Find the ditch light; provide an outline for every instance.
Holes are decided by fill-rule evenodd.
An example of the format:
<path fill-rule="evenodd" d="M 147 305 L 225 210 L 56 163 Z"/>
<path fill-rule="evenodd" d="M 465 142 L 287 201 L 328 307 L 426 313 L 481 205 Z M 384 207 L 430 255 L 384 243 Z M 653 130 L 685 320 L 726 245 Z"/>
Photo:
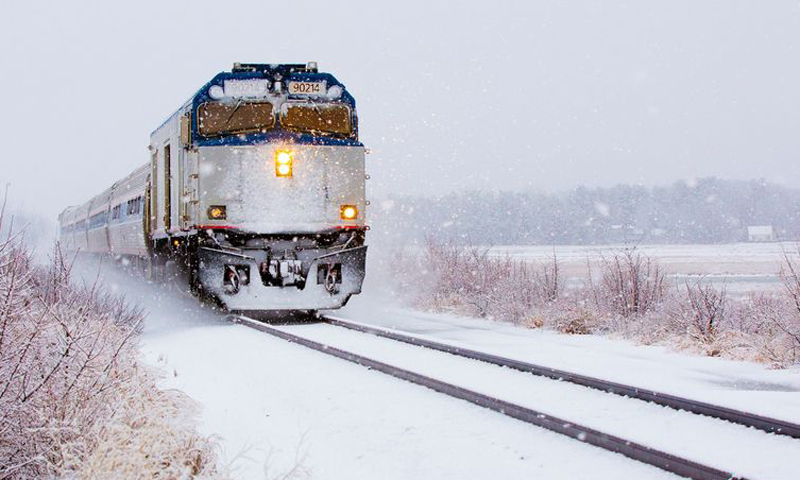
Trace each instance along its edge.
<path fill-rule="evenodd" d="M 354 205 L 342 205 L 340 209 L 340 215 L 343 220 L 351 220 L 355 219 L 358 215 L 358 208 Z"/>
<path fill-rule="evenodd" d="M 207 214 L 209 219 L 214 220 L 223 220 L 227 218 L 226 205 L 213 205 L 208 208 Z"/>

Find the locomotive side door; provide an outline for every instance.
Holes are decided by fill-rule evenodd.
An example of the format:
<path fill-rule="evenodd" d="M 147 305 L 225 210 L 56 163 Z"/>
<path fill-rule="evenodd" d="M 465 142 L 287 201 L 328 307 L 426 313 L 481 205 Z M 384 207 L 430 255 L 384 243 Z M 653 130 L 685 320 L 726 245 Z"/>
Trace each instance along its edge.
<path fill-rule="evenodd" d="M 172 183 L 171 160 L 171 150 L 170 145 L 168 142 L 164 147 L 164 215 L 163 219 L 165 231 L 170 231 L 172 223 L 171 221 L 172 213 Z"/>
<path fill-rule="evenodd" d="M 185 210 L 182 219 L 182 227 L 188 229 L 199 221 L 197 209 L 199 201 L 198 193 L 199 189 L 198 161 L 198 154 L 190 150 L 184 150 L 184 169 L 182 177 L 185 179 L 185 185 L 182 202 Z"/>
<path fill-rule="evenodd" d="M 177 219 L 181 229 L 188 229 L 195 223 L 196 219 L 198 183 L 197 166 L 197 154 L 189 150 L 181 148 L 179 151 L 179 170 L 177 174 L 179 183 L 176 194 L 176 200 L 178 203 Z"/>
<path fill-rule="evenodd" d="M 179 139 L 180 147 L 180 169 L 179 173 L 180 185 L 178 190 L 179 194 L 179 208 L 178 217 L 181 229 L 188 229 L 196 222 L 197 196 L 198 187 L 197 162 L 198 160 L 196 152 L 192 148 L 190 127 L 191 117 L 189 113 L 185 113 L 181 118 L 180 123 L 180 135 Z"/>
<path fill-rule="evenodd" d="M 178 182 L 177 195 L 176 199 L 178 204 L 177 213 L 178 226 L 183 230 L 186 226 L 187 204 L 187 195 L 188 195 L 186 178 L 185 177 L 187 169 L 187 159 L 186 150 L 181 147 L 178 151 L 179 158 L 178 173 Z"/>

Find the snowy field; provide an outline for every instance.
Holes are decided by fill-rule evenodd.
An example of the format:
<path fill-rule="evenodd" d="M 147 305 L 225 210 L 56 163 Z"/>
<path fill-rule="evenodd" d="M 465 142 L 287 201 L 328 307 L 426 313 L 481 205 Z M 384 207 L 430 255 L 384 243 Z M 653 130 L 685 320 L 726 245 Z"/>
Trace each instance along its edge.
<path fill-rule="evenodd" d="M 664 268 L 670 278 L 680 282 L 702 278 L 727 287 L 732 292 L 772 289 L 779 287 L 778 275 L 782 265 L 784 252 L 797 254 L 798 247 L 796 242 L 772 242 L 765 243 L 703 244 L 669 245 L 641 245 L 636 247 L 637 251 L 654 259 Z M 587 262 L 594 264 L 603 255 L 609 255 L 626 248 L 624 245 L 572 246 L 531 246 L 510 245 L 490 247 L 490 255 L 546 263 L 554 254 L 562 264 L 564 276 L 582 279 L 587 277 Z"/>
<path fill-rule="evenodd" d="M 103 269 L 102 279 L 150 311 L 141 346 L 147 362 L 166 371 L 163 387 L 181 389 L 202 405 L 201 432 L 218 437 L 237 479 L 277 478 L 294 469 L 294 478 L 353 479 L 539 478 L 561 479 L 676 478 L 653 468 L 442 395 L 263 334 L 240 325 L 225 323 L 220 315 L 200 307 L 194 299 L 147 284 L 113 270 Z M 338 314 L 362 322 L 385 326 L 480 350 L 794 421 L 800 423 L 800 370 L 770 370 L 761 365 L 680 354 L 660 348 L 593 336 L 569 336 L 462 317 L 418 313 L 398 307 L 380 277 L 370 277 L 364 293 Z M 467 386 L 492 393 L 527 406 L 631 438 L 722 469 L 732 469 L 755 478 L 793 479 L 798 442 L 629 400 L 438 355 L 359 334 L 347 334 L 324 325 L 290 325 L 283 328 Z M 647 426 L 658 426 L 654 434 L 643 431 Z M 97 271 L 86 269 L 89 279 Z"/>
<path fill-rule="evenodd" d="M 761 273 L 774 274 L 779 270 L 784 250 L 788 253 L 797 252 L 797 244 L 793 242 L 772 242 L 766 243 L 700 244 L 670 245 L 640 245 L 635 247 L 638 252 L 656 259 L 675 273 L 700 274 L 723 273 Z M 514 258 L 536 260 L 545 260 L 556 254 L 559 260 L 569 264 L 585 263 L 587 258 L 593 259 L 599 256 L 632 247 L 624 245 L 595 245 L 589 246 L 567 245 L 550 246 L 532 245 L 491 246 L 490 253 L 497 256 L 510 256 Z"/>

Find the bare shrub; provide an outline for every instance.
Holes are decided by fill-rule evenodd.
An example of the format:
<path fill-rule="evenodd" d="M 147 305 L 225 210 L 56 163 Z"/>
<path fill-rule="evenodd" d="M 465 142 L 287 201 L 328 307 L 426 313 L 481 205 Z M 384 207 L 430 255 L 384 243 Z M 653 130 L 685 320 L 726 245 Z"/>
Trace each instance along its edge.
<path fill-rule="evenodd" d="M 556 302 L 563 296 L 564 290 L 564 286 L 560 271 L 560 264 L 554 249 L 553 254 L 544 262 L 538 265 L 534 265 L 533 272 L 533 283 L 531 286 L 536 293 L 536 298 L 539 303 L 552 303 Z M 527 265 L 523 261 L 521 265 Z"/>
<path fill-rule="evenodd" d="M 778 325 L 787 316 L 787 312 L 790 306 L 784 297 L 778 294 L 766 293 L 752 293 L 745 298 L 731 303 L 729 318 L 731 326 L 730 330 L 736 334 L 737 341 L 726 346 L 725 353 L 733 358 L 748 359 L 770 364 L 776 367 L 782 367 L 795 363 L 798 359 L 796 349 L 792 344 L 791 340 Z"/>
<path fill-rule="evenodd" d="M 497 296 L 501 283 L 511 277 L 509 261 L 493 259 L 488 256 L 489 249 L 475 246 L 463 247 L 449 243 L 438 244 L 429 240 L 427 246 L 427 257 L 429 264 L 433 266 L 439 280 L 437 284 L 438 288 L 436 294 L 437 298 L 452 296 L 459 298 L 476 314 L 481 317 L 489 316 L 493 301 Z"/>
<path fill-rule="evenodd" d="M 605 310 L 625 318 L 635 317 L 655 310 L 665 296 L 664 274 L 655 260 L 638 252 L 635 247 L 621 250 L 610 256 L 601 256 L 600 263 L 600 278 L 598 284 L 594 283 L 590 272 L 589 282 L 595 304 L 600 310 Z"/>
<path fill-rule="evenodd" d="M 427 279 L 416 302 L 421 306 L 437 309 L 454 309 L 467 314 L 519 323 L 528 319 L 533 310 L 557 301 L 563 292 L 558 261 L 555 255 L 544 265 L 515 260 L 509 257 L 494 257 L 489 254 L 489 247 L 463 246 L 450 242 L 439 242 L 429 238 L 426 243 L 424 253 L 419 261 L 409 263 L 406 257 L 403 276 L 415 278 L 422 272 Z M 414 267 L 409 271 L 410 263 Z"/>
<path fill-rule="evenodd" d="M 726 290 L 716 288 L 710 284 L 703 284 L 701 280 L 693 284 L 685 283 L 685 295 L 681 300 L 684 307 L 676 312 L 672 312 L 672 321 L 681 326 L 689 336 L 697 341 L 710 344 L 714 342 L 718 336 L 721 324 L 726 320 L 728 301 Z"/>
<path fill-rule="evenodd" d="M 194 418 L 198 408 L 188 397 L 177 391 L 162 391 L 155 387 L 154 378 L 151 372 L 146 369 L 138 369 L 128 384 L 122 386 L 126 403 L 113 411 L 110 421 L 94 424 L 93 429 L 89 434 L 95 441 L 95 446 L 78 467 L 76 477 L 96 480 L 126 478 L 141 478 L 194 479 L 220 477 L 213 464 L 217 454 L 208 440 L 197 435 L 194 429 Z"/>
<path fill-rule="evenodd" d="M 572 305 L 567 305 L 562 308 L 552 313 L 554 320 L 554 328 L 561 333 L 582 335 L 592 333 L 596 330 L 598 319 L 591 311 L 583 307 Z"/>
<path fill-rule="evenodd" d="M 395 276 L 410 280 L 402 287 L 413 292 L 413 305 L 428 309 L 443 310 L 506 321 L 535 328 L 549 328 L 568 334 L 606 333 L 648 344 L 663 344 L 708 355 L 759 361 L 780 368 L 800 361 L 800 256 L 785 255 L 782 276 L 784 291 L 782 295 L 755 293 L 745 297 L 730 296 L 725 288 L 719 288 L 704 280 L 675 289 L 666 283 L 665 274 L 655 261 L 631 247 L 602 257 L 594 269 L 596 281 L 592 277 L 592 267 L 588 283 L 566 287 L 555 255 L 544 264 L 491 256 L 488 249 L 429 239 L 422 254 L 406 254 L 401 263 L 404 269 Z"/>
<path fill-rule="evenodd" d="M 106 293 L 97 285 L 74 286 L 69 280 L 71 264 L 56 247 L 49 267 L 37 267 L 18 234 L 0 242 L 0 479 L 20 479 L 50 477 L 111 478 L 194 478 L 218 476 L 213 444 L 196 434 L 182 412 L 186 401 L 157 389 L 151 374 L 138 363 L 135 341 L 143 318 L 141 311 Z"/>
<path fill-rule="evenodd" d="M 797 356 L 800 350 L 800 258 L 800 245 L 798 245 L 796 255 L 794 257 L 784 251 L 783 256 L 784 262 L 780 274 L 784 289 L 785 294 L 790 303 L 788 315 L 785 320 L 775 319 L 774 322 L 778 328 L 784 332 L 788 337 L 793 348 L 794 355 Z"/>

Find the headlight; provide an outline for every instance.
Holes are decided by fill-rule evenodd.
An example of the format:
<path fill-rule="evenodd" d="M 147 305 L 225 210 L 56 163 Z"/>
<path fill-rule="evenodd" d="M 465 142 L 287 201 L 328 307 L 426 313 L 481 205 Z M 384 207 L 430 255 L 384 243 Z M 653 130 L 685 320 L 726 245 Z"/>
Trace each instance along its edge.
<path fill-rule="evenodd" d="M 209 96 L 213 99 L 218 100 L 224 97 L 225 95 L 224 90 L 221 86 L 217 85 L 214 85 L 209 88 L 208 92 Z"/>
<path fill-rule="evenodd" d="M 355 219 L 358 215 L 358 208 L 354 205 L 342 205 L 340 209 L 340 215 L 342 219 L 347 220 L 351 220 Z"/>
<path fill-rule="evenodd" d="M 226 206 L 222 205 L 215 205 L 208 208 L 207 214 L 209 219 L 216 220 L 222 220 L 226 219 Z"/>
<path fill-rule="evenodd" d="M 281 177 L 292 177 L 292 172 L 293 152 L 286 150 L 277 150 L 275 158 L 275 170 L 276 176 Z"/>

